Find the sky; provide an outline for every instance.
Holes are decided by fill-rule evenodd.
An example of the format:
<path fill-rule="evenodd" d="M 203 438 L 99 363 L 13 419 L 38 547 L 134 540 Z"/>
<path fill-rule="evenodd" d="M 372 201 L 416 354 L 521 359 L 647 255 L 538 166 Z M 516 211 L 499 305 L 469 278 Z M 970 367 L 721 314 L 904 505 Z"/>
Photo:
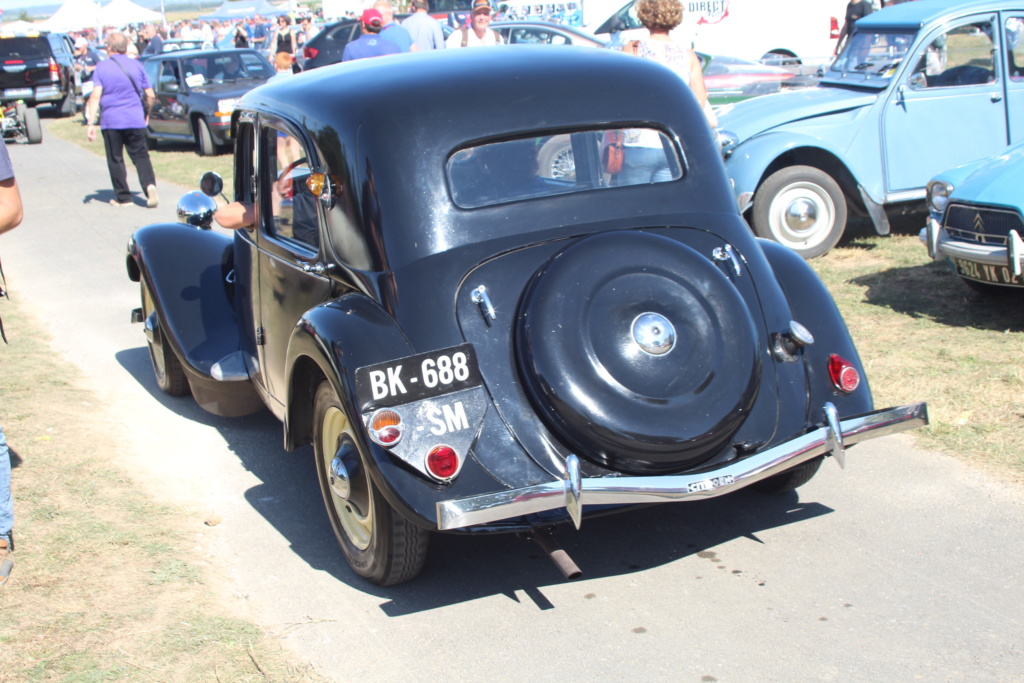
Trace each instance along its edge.
<path fill-rule="evenodd" d="M 59 0 L 0 0 L 0 9 L 2 9 L 5 15 L 9 13 L 13 13 L 23 8 L 29 8 L 44 5 L 53 5 L 58 6 L 63 3 Z"/>

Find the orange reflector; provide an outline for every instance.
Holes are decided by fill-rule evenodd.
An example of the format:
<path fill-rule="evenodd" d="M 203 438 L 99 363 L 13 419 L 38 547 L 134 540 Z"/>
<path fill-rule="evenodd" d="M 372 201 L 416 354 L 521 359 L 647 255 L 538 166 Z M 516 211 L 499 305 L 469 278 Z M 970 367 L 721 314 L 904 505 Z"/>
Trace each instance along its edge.
<path fill-rule="evenodd" d="M 426 456 L 426 466 L 429 473 L 436 478 L 441 480 L 445 480 L 449 479 L 455 475 L 459 468 L 459 456 L 451 447 L 444 445 L 438 445 L 431 449 Z"/>
<path fill-rule="evenodd" d="M 851 393 L 857 389 L 860 383 L 860 378 L 859 373 L 852 363 L 838 355 L 832 353 L 828 360 L 828 369 L 830 378 L 836 388 L 845 393 Z"/>
<path fill-rule="evenodd" d="M 326 176 L 322 173 L 311 173 L 306 181 L 307 187 L 314 197 L 318 197 L 322 194 L 326 181 Z"/>
<path fill-rule="evenodd" d="M 386 447 L 393 447 L 401 440 L 403 432 L 402 427 L 402 418 L 397 411 L 390 409 L 382 409 L 375 412 L 371 417 L 369 427 L 371 439 L 380 445 Z"/>

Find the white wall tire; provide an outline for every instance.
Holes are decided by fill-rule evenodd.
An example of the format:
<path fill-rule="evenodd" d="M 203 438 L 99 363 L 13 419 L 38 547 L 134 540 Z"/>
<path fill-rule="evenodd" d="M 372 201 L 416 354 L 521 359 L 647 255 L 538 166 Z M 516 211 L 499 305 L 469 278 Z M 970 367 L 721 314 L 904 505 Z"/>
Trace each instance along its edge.
<path fill-rule="evenodd" d="M 780 243 L 794 250 L 806 259 L 815 258 L 826 253 L 837 244 L 845 229 L 847 217 L 847 204 L 842 190 L 833 178 L 819 169 L 806 166 L 794 166 L 781 169 L 773 174 L 758 188 L 753 205 L 753 228 L 757 235 Z"/>

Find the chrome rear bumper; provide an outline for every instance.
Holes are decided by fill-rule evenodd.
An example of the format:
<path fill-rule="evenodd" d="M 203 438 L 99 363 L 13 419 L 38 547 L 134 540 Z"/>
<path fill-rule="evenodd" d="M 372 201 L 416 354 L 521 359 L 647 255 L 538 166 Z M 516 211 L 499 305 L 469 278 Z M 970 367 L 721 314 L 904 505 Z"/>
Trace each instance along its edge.
<path fill-rule="evenodd" d="M 921 403 L 886 409 L 840 421 L 832 403 L 824 406 L 825 426 L 769 449 L 710 471 L 693 474 L 629 477 L 581 478 L 577 456 L 569 456 L 563 480 L 465 498 L 438 502 L 436 506 L 438 529 L 448 530 L 489 523 L 565 507 L 578 529 L 581 523 L 582 505 L 635 504 L 695 500 L 720 496 L 782 472 L 821 455 L 833 455 L 841 467 L 845 464 L 844 446 L 923 426 L 928 423 L 927 404 Z"/>

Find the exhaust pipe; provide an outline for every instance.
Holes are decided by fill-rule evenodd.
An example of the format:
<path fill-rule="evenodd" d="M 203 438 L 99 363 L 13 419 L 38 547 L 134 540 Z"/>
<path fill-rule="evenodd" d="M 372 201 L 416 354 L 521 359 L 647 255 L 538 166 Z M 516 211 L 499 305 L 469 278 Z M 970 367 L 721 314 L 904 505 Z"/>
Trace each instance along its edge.
<path fill-rule="evenodd" d="M 567 580 L 576 580 L 582 576 L 582 571 L 561 547 L 557 543 L 547 529 L 536 529 L 529 535 L 542 549 L 561 572 Z"/>

